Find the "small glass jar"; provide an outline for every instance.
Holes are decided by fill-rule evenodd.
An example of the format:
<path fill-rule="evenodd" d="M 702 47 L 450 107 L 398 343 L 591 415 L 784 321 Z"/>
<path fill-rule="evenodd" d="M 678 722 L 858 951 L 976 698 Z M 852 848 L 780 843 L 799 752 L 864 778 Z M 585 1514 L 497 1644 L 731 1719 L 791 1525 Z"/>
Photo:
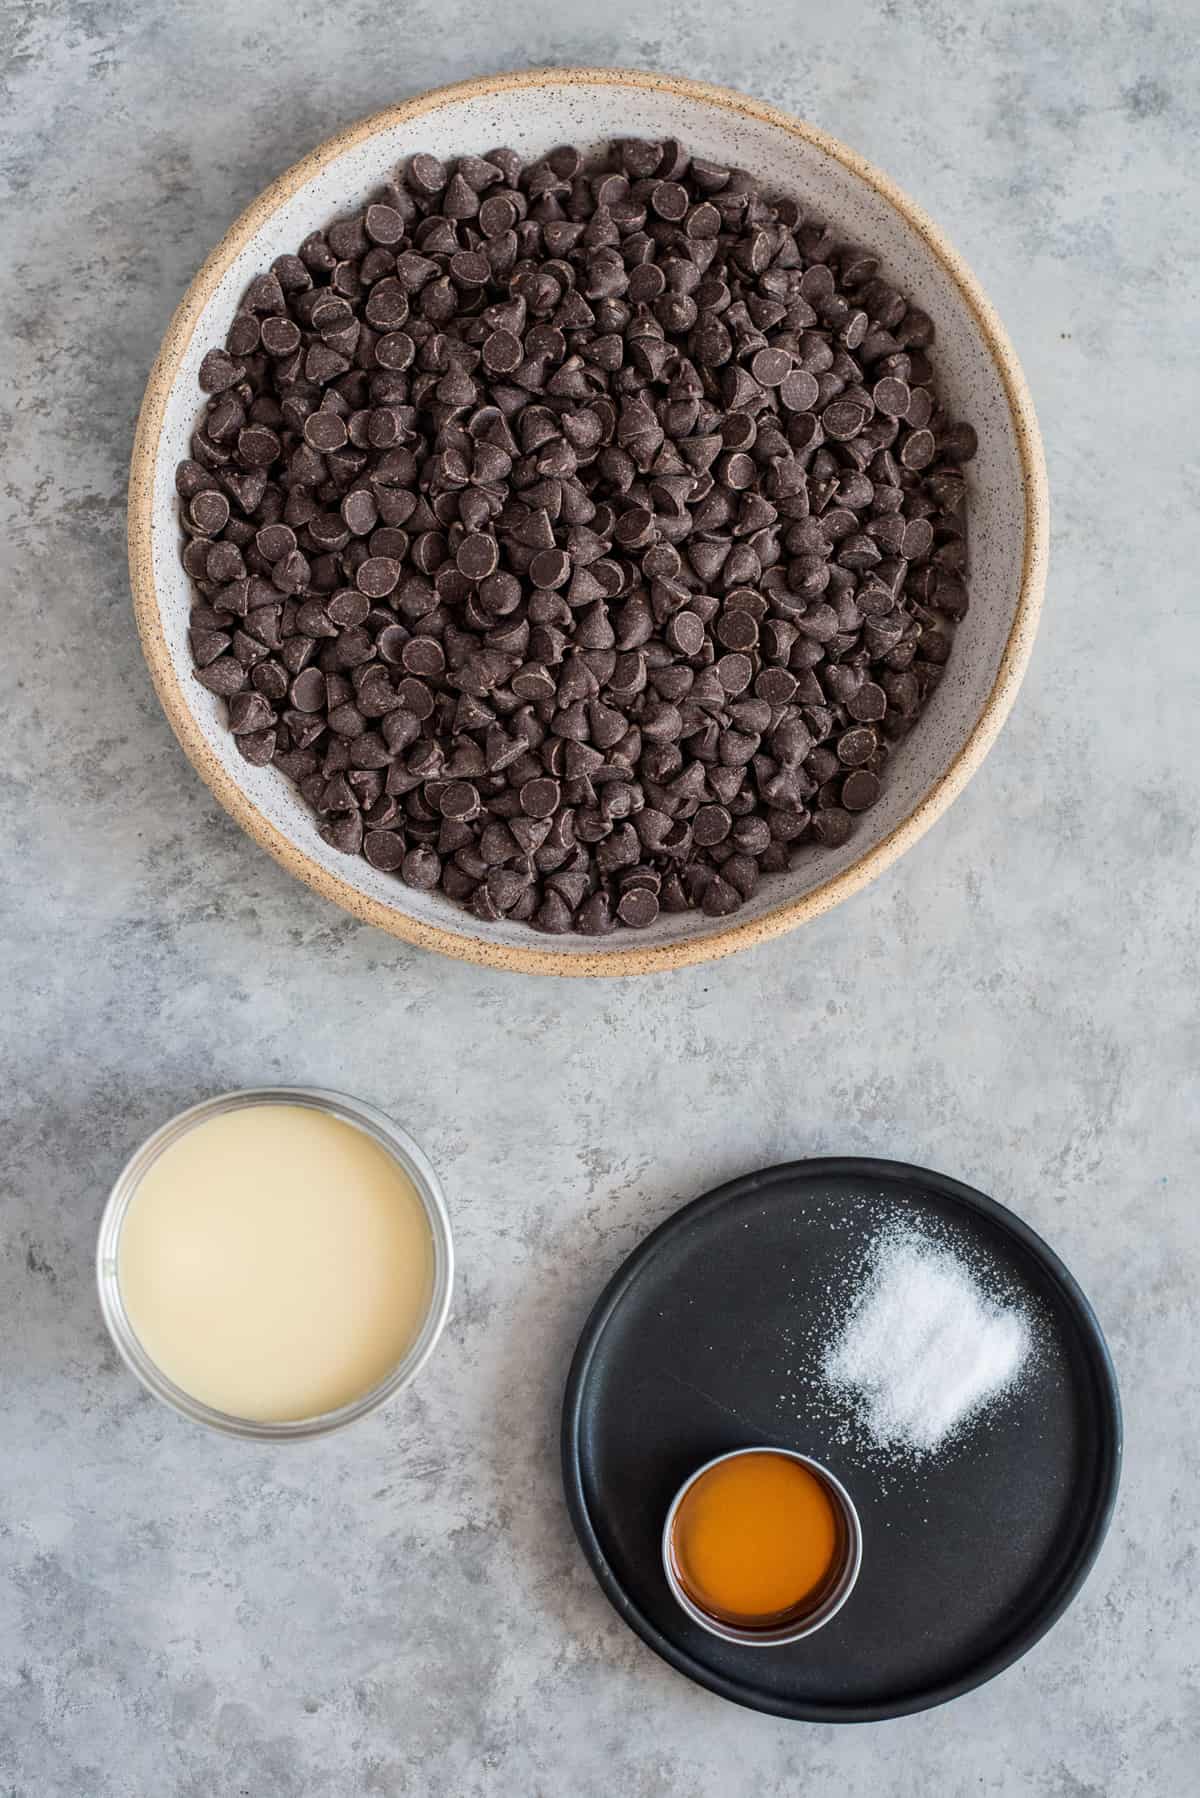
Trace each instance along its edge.
<path fill-rule="evenodd" d="M 130 1158 L 114 1183 L 101 1220 L 97 1252 L 97 1279 L 101 1311 L 114 1344 L 128 1367 L 152 1394 L 189 1419 L 234 1436 L 272 1442 L 308 1440 L 338 1429 L 373 1411 L 414 1379 L 431 1355 L 448 1317 L 453 1277 L 453 1248 L 449 1218 L 438 1178 L 421 1148 L 382 1112 L 361 1100 L 323 1089 L 274 1087 L 222 1094 L 183 1111 L 154 1132 Z M 365 1133 L 394 1160 L 413 1185 L 424 1210 L 433 1242 L 433 1277 L 431 1295 L 422 1325 L 400 1362 L 372 1389 L 337 1409 L 308 1418 L 284 1422 L 262 1422 L 225 1413 L 195 1399 L 169 1379 L 147 1353 L 133 1330 L 122 1300 L 118 1270 L 121 1233 L 125 1215 L 143 1177 L 161 1153 L 194 1128 L 219 1115 L 247 1107 L 277 1104 L 315 1109 Z"/>

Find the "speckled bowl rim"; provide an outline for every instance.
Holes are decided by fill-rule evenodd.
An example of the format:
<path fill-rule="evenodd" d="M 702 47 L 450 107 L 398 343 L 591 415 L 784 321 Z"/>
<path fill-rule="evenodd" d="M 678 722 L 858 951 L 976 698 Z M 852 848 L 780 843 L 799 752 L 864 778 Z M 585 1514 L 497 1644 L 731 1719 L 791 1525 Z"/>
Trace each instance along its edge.
<path fill-rule="evenodd" d="M 420 947 L 491 968 L 515 972 L 591 977 L 659 972 L 713 960 L 777 937 L 860 891 L 917 842 L 963 790 L 993 745 L 1014 701 L 1032 652 L 1045 585 L 1049 535 L 1048 490 L 1042 441 L 1028 385 L 1004 328 L 973 273 L 922 209 L 882 172 L 827 133 L 778 109 L 719 85 L 629 68 L 543 68 L 486 76 L 430 90 L 359 121 L 324 142 L 274 181 L 238 218 L 198 271 L 169 324 L 149 378 L 134 441 L 128 495 L 128 544 L 135 617 L 154 686 L 172 729 L 197 772 L 241 827 L 291 873 L 356 917 Z M 820 150 L 878 192 L 905 219 L 953 280 L 995 364 L 1011 411 L 1025 495 L 1024 549 L 1018 600 L 995 680 L 968 738 L 940 777 L 903 821 L 840 874 L 759 916 L 698 937 L 655 946 L 610 947 L 566 954 L 547 947 L 519 947 L 425 923 L 364 894 L 313 860 L 268 820 L 215 757 L 194 717 L 173 665 L 161 617 L 153 569 L 152 537 L 155 470 L 168 401 L 201 313 L 233 260 L 275 212 L 331 160 L 383 130 L 410 122 L 447 105 L 544 85 L 603 86 L 665 91 L 773 126 Z"/>

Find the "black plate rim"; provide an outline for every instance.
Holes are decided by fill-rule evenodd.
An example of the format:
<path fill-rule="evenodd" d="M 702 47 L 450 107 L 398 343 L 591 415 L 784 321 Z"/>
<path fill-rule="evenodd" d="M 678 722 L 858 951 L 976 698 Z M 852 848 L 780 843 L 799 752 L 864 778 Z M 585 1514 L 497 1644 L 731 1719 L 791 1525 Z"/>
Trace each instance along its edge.
<path fill-rule="evenodd" d="M 1093 1307 L 1069 1269 L 1036 1231 L 1008 1207 L 952 1177 L 912 1164 L 871 1157 L 814 1157 L 783 1163 L 733 1178 L 674 1211 L 633 1249 L 610 1278 L 588 1316 L 571 1361 L 563 1401 L 560 1442 L 563 1487 L 571 1524 L 601 1589 L 624 1622 L 663 1660 L 695 1683 L 743 1707 L 794 1720 L 844 1724 L 878 1722 L 934 1708 L 986 1683 L 1020 1659 L 1053 1627 L 1081 1589 L 1103 1545 L 1116 1505 L 1123 1453 L 1123 1420 L 1115 1366 Z M 909 1693 L 901 1700 L 870 1705 L 791 1702 L 705 1667 L 658 1630 L 623 1587 L 600 1544 L 584 1495 L 578 1436 L 589 1371 L 603 1333 L 626 1291 L 662 1242 L 689 1221 L 746 1194 L 781 1180 L 844 1177 L 918 1183 L 982 1216 L 1015 1238 L 1047 1272 L 1079 1327 L 1096 1382 L 1100 1414 L 1096 1492 L 1073 1555 L 1058 1582 L 1026 1625 L 956 1678 Z"/>

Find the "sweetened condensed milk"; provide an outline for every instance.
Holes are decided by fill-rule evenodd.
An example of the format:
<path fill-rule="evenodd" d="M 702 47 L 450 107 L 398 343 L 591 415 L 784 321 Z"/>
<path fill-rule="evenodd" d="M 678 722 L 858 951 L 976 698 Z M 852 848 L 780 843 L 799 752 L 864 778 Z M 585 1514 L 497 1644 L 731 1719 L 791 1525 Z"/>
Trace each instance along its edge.
<path fill-rule="evenodd" d="M 300 1104 L 262 1103 L 210 1116 L 167 1145 L 140 1179 L 122 1222 L 116 1263 L 120 1295 L 133 1333 L 164 1375 L 191 1398 L 235 1417 L 268 1424 L 315 1418 L 362 1397 L 387 1377 L 413 1344 L 430 1309 L 435 1245 L 421 1197 L 399 1163 L 366 1133 L 327 1113 Z"/>

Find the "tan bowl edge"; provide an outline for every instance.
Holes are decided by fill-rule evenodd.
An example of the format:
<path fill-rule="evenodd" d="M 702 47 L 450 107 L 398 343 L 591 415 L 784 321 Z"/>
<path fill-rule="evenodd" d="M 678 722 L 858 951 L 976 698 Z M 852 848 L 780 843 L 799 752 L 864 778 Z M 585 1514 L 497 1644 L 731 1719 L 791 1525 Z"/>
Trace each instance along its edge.
<path fill-rule="evenodd" d="M 173 315 L 151 371 L 136 430 L 129 481 L 128 542 L 135 617 L 153 683 L 172 729 L 198 773 L 239 825 L 291 873 L 356 917 L 423 948 L 504 971 L 588 977 L 652 973 L 716 959 L 767 941 L 824 912 L 867 885 L 921 837 L 957 797 L 984 760 L 1011 709 L 1032 652 L 1046 579 L 1049 531 L 1047 480 L 1042 442 L 1029 389 L 1007 334 L 971 270 L 921 209 L 883 173 L 826 133 L 775 108 L 718 85 L 637 70 L 614 68 L 542 68 L 483 77 L 431 90 L 365 118 L 333 136 L 279 177 L 242 213 L 202 265 Z M 550 82 L 667 90 L 771 124 L 817 147 L 876 189 L 908 221 L 955 281 L 999 369 L 1017 436 L 1025 494 L 1026 528 L 1020 592 L 1012 626 L 991 691 L 968 739 L 946 771 L 906 819 L 850 867 L 812 891 L 765 914 L 696 939 L 652 947 L 610 948 L 568 955 L 536 947 L 516 948 L 425 924 L 365 896 L 306 856 L 265 818 L 218 763 L 194 721 L 171 661 L 158 609 L 152 562 L 152 512 L 154 473 L 167 399 L 203 308 L 229 265 L 276 208 L 319 171 L 325 162 L 385 127 L 410 121 L 451 102 Z"/>

